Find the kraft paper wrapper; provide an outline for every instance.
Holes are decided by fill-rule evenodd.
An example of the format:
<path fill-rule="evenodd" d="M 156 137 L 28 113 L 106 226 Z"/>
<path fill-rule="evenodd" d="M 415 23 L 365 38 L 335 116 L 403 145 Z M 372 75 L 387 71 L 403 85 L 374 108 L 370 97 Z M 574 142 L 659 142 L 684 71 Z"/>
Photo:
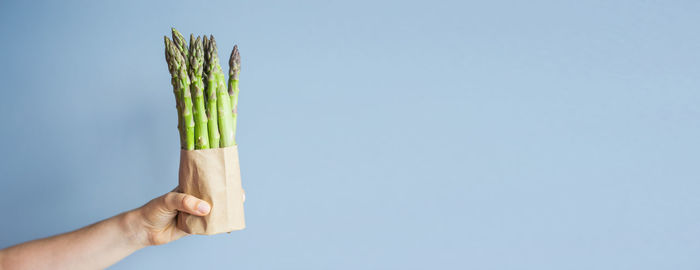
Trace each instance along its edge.
<path fill-rule="evenodd" d="M 191 215 L 180 211 L 177 217 L 177 227 L 186 232 L 192 234 L 210 235 L 244 229 L 245 225 L 243 205 L 245 198 L 241 183 L 237 146 L 223 148 L 196 150 L 181 150 L 179 174 L 179 187 L 181 192 L 192 195 L 208 202 L 211 206 L 210 214 L 203 217 Z"/>

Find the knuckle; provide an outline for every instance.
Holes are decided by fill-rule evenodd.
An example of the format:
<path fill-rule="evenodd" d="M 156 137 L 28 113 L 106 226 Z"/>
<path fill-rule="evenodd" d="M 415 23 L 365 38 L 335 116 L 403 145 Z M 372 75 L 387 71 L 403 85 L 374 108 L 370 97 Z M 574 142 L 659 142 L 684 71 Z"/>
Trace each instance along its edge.
<path fill-rule="evenodd" d="M 178 200 L 180 193 L 170 192 L 163 196 L 162 197 L 162 201 L 164 204 L 165 205 L 170 208 L 175 208 L 179 206 L 180 205 L 177 204 L 181 202 Z"/>
<path fill-rule="evenodd" d="M 181 194 L 180 205 L 186 208 L 188 208 L 189 205 L 191 205 L 191 197 L 185 194 Z"/>
<path fill-rule="evenodd" d="M 166 201 L 171 201 L 176 195 L 176 193 L 172 192 L 168 192 L 170 193 L 166 193 L 164 197 L 163 195 L 163 199 Z"/>

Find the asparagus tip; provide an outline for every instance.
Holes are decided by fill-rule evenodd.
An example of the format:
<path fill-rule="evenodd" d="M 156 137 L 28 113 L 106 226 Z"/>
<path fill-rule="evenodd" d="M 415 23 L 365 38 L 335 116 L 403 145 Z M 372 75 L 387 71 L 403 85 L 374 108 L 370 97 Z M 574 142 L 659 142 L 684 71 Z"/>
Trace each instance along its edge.
<path fill-rule="evenodd" d="M 237 45 L 234 45 L 229 61 L 229 75 L 232 79 L 237 80 L 238 80 L 238 75 L 239 77 L 241 63 L 239 51 Z"/>
<path fill-rule="evenodd" d="M 209 38 L 210 45 L 210 49 L 212 52 L 213 56 L 215 56 L 215 58 L 218 54 L 218 50 L 216 45 L 216 41 L 213 35 L 210 35 L 210 40 Z M 217 59 L 218 61 L 218 56 Z"/>

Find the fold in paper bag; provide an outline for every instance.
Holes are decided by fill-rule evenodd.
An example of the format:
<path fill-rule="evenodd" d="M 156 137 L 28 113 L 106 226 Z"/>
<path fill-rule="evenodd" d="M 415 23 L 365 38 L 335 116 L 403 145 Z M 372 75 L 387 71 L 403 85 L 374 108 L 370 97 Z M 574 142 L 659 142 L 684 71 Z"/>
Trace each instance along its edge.
<path fill-rule="evenodd" d="M 179 211 L 177 218 L 177 228 L 191 234 L 209 235 L 245 229 L 245 225 L 243 204 L 245 199 L 241 183 L 237 146 L 232 147 L 197 150 L 181 150 L 179 174 L 179 187 L 181 192 L 192 195 L 208 202 L 212 207 L 209 215 L 202 217 L 192 215 Z"/>

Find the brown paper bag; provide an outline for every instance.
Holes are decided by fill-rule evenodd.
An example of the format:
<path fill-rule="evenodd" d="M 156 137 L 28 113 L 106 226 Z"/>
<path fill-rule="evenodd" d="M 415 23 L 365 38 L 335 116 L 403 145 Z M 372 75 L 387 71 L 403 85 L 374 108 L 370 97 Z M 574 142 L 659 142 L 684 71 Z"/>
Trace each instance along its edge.
<path fill-rule="evenodd" d="M 202 217 L 192 215 L 179 211 L 177 218 L 177 227 L 186 232 L 192 234 L 210 235 L 244 229 L 245 225 L 243 205 L 245 198 L 241 183 L 237 146 L 232 147 L 197 150 L 181 150 L 181 155 L 179 173 L 179 187 L 181 192 L 192 195 L 208 202 L 211 206 L 211 211 L 209 215 Z"/>

